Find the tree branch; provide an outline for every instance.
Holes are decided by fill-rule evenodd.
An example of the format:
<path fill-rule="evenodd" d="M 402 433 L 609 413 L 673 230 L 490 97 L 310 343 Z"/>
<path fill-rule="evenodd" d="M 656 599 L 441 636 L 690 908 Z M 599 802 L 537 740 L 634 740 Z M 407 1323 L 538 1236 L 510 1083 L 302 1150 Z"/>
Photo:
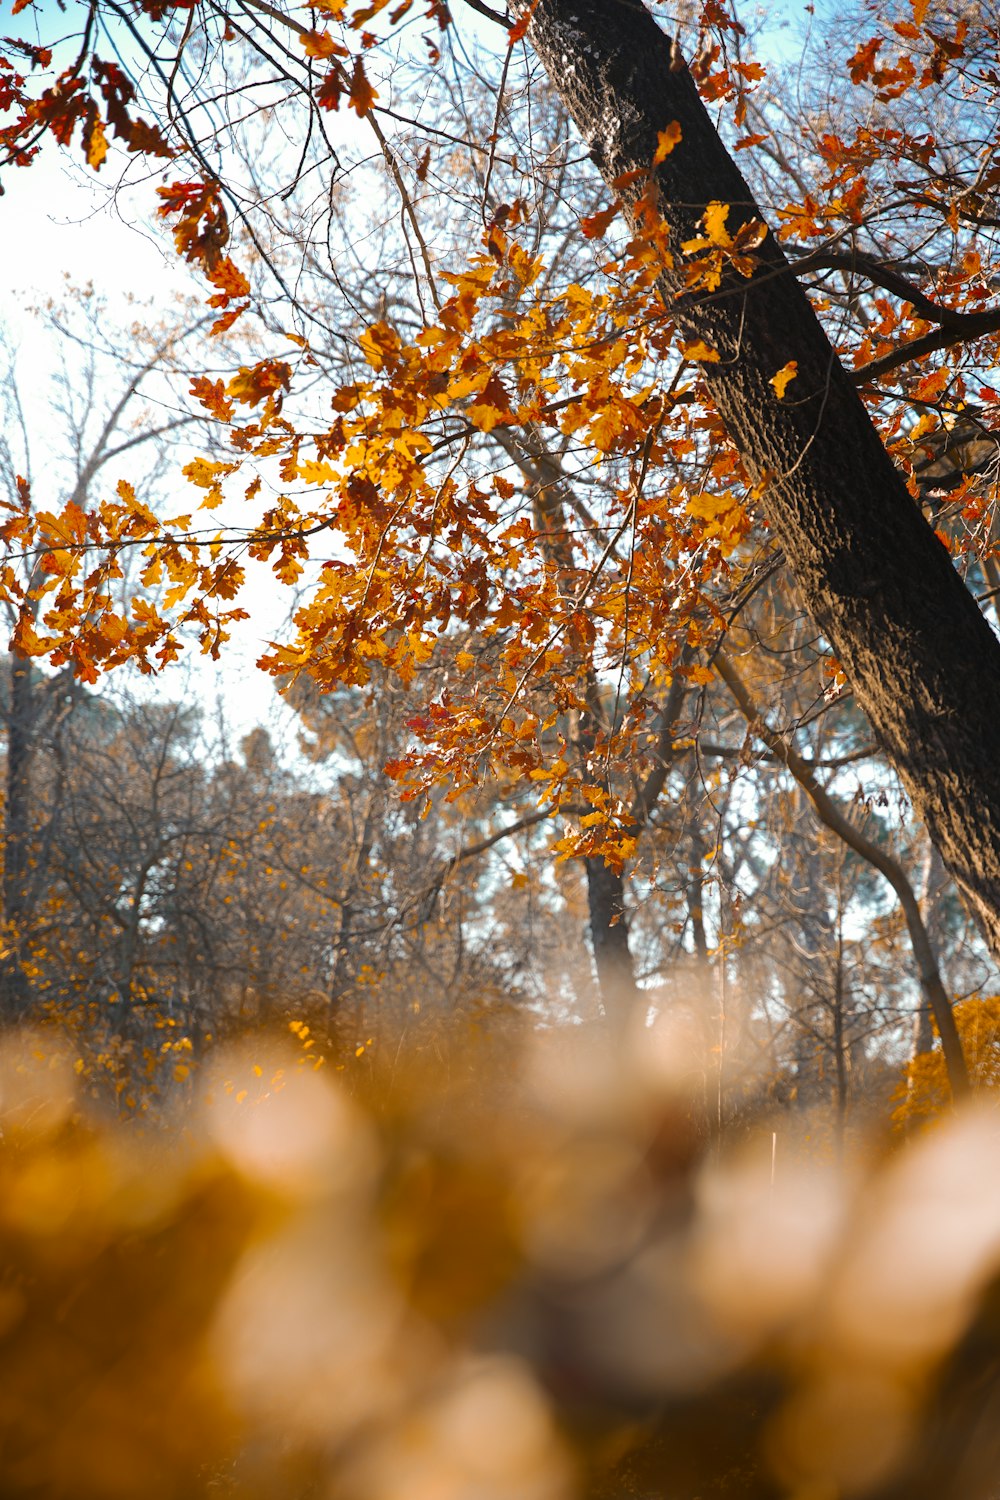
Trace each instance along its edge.
<path fill-rule="evenodd" d="M 901 865 L 852 823 L 816 779 L 812 765 L 799 755 L 787 740 L 767 725 L 732 659 L 720 649 L 713 664 L 750 727 L 784 765 L 809 798 L 821 822 L 837 835 L 850 849 L 880 872 L 896 892 L 908 929 L 921 988 L 937 1022 L 949 1082 L 954 1100 L 969 1094 L 970 1086 L 966 1061 L 950 1003 L 942 981 L 933 949 L 912 886 Z"/>

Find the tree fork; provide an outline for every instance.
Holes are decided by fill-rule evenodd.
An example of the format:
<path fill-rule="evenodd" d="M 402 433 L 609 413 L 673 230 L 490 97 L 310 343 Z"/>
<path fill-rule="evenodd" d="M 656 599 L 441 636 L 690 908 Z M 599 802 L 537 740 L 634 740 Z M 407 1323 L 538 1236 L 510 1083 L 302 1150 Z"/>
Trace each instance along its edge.
<path fill-rule="evenodd" d="M 660 286 L 671 315 L 685 336 L 702 340 L 721 357 L 703 368 L 713 400 L 752 481 L 762 486 L 762 513 L 783 547 L 804 604 L 836 653 L 866 714 L 993 951 L 1000 957 L 1000 646 L 894 467 L 856 390 L 772 234 L 757 249 L 758 265 L 751 279 L 731 275 L 713 294 L 690 294 L 678 270 L 665 269 Z M 656 171 L 659 208 L 670 234 L 675 267 L 683 264 L 682 242 L 693 236 L 709 201 L 729 204 L 729 233 L 762 214 L 716 130 L 679 53 L 638 0 L 535 0 L 528 36 L 605 180 L 634 208 L 644 189 L 662 130 L 677 121 L 682 138 Z M 770 380 L 792 359 L 798 375 L 780 401 Z M 621 178 L 633 171 L 641 176 L 622 191 Z"/>

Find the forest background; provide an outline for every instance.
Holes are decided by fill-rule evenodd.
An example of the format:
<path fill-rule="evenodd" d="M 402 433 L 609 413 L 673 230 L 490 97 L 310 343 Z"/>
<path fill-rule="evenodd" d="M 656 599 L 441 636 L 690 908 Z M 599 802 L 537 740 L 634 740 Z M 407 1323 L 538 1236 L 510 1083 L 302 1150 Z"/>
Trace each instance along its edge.
<path fill-rule="evenodd" d="M 71 283 L 9 323 L 0 450 L 10 648 L 6 664 L 2 991 L 14 1193 L 9 1354 L 31 1353 L 39 1390 L 9 1412 L 14 1493 L 85 1470 L 96 1494 L 226 1483 L 237 1492 L 438 1491 L 513 1494 L 741 1484 L 746 1493 L 953 1491 L 954 1449 L 917 1442 L 924 1414 L 996 1260 L 994 1220 L 950 1222 L 917 1272 L 899 1275 L 913 1193 L 924 1225 L 959 1159 L 989 1174 L 994 1125 L 952 1121 L 930 1163 L 889 1162 L 888 1219 L 872 1229 L 834 1164 L 992 1088 L 997 1070 L 997 606 L 996 19 L 986 7 L 914 5 L 888 17 L 836 6 L 770 18 L 716 7 L 656 13 L 661 29 L 608 40 L 608 7 L 399 7 L 101 4 L 10 6 L 2 136 L 13 212 L 37 173 L 50 200 L 57 145 L 120 225 L 91 284 Z M 164 1306 L 175 1307 L 203 1212 L 211 1254 L 181 1350 L 164 1359 L 144 1258 L 133 1290 L 140 1333 L 105 1379 L 94 1329 L 72 1331 L 87 1412 L 52 1449 L 45 1387 L 65 1352 L 66 1325 L 45 1323 L 44 1296 L 83 1272 L 94 1317 L 120 1295 L 113 1273 L 140 1230 L 174 1240 Z M 162 1191 L 135 1207 L 152 1142 L 180 1111 L 208 1111 Z M 271 722 L 246 713 L 264 689 L 211 690 L 242 631 L 282 694 Z M 969 1432 L 958 1361 L 962 1495 L 991 1492 L 997 1455 Z M 899 1285 L 893 1299 L 863 1256 L 877 1229 Z M 121 257 L 149 264 L 149 298 L 122 296 Z M 819 1298 L 827 1311 L 805 1380 L 796 1353 Z M 128 1387 L 140 1369 L 163 1416 L 149 1425 Z M 70 231 L 52 226 L 45 247 L 71 265 Z M 344 1258 L 336 1294 L 319 1251 Z M 676 1331 L 668 1356 L 644 1325 Z M 331 1202 L 354 1227 L 331 1236 Z"/>

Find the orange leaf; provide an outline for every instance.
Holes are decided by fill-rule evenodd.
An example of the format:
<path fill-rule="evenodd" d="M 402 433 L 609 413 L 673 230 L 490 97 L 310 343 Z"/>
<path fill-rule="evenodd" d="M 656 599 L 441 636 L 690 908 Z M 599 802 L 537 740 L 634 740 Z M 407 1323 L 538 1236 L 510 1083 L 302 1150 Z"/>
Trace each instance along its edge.
<path fill-rule="evenodd" d="M 581 230 L 585 238 L 590 239 L 602 238 L 610 225 L 620 212 L 622 207 L 621 203 L 616 201 L 607 209 L 590 216 L 584 217 L 581 221 Z"/>
<path fill-rule="evenodd" d="M 344 91 L 345 79 L 340 68 L 335 68 L 327 74 L 316 96 L 318 104 L 323 108 L 330 110 L 338 110 L 340 99 Z"/>
<path fill-rule="evenodd" d="M 356 58 L 350 86 L 350 104 L 360 118 L 367 113 L 378 96 L 377 92 L 371 85 L 368 79 L 361 58 Z"/>
<path fill-rule="evenodd" d="M 250 289 L 249 283 L 244 275 L 228 256 L 220 259 L 208 276 L 208 280 L 228 297 L 244 297 L 249 295 Z"/>
<path fill-rule="evenodd" d="M 859 47 L 849 61 L 848 65 L 850 70 L 851 78 L 854 83 L 860 83 L 870 76 L 874 70 L 876 61 L 876 56 L 882 45 L 882 38 L 876 37 L 871 39 L 864 45 Z"/>
<path fill-rule="evenodd" d="M 510 422 L 512 414 L 508 395 L 499 379 L 492 373 L 478 397 L 467 409 L 469 420 L 482 431 L 490 432 L 497 426 Z"/>
<path fill-rule="evenodd" d="M 665 130 L 657 133 L 658 144 L 653 160 L 654 167 L 660 164 L 674 149 L 681 139 L 682 135 L 680 124 L 675 120 L 668 125 Z"/>
<path fill-rule="evenodd" d="M 222 379 L 213 382 L 203 376 L 193 378 L 190 389 L 192 394 L 219 420 L 227 421 L 231 419 L 233 414 L 233 406 L 226 396 Z"/>
<path fill-rule="evenodd" d="M 334 38 L 328 31 L 308 31 L 300 38 L 306 54 L 311 57 L 322 58 L 336 55 L 341 56 L 348 55 L 346 49 L 340 44 L 336 42 Z"/>
<path fill-rule="evenodd" d="M 265 397 L 288 388 L 291 376 L 291 369 L 285 362 L 276 360 L 263 360 L 251 367 L 244 367 L 228 382 L 227 394 L 243 404 L 251 406 L 256 405 Z"/>
<path fill-rule="evenodd" d="M 249 304 L 243 303 L 234 307 L 223 313 L 214 321 L 209 330 L 210 337 L 228 331 L 246 311 Z M 213 298 L 209 300 L 210 305 L 218 305 L 217 299 Z"/>
<path fill-rule="evenodd" d="M 531 4 L 527 6 L 515 24 L 508 31 L 509 46 L 513 46 L 524 37 L 532 19 L 537 2 L 537 0 L 532 0 Z"/>

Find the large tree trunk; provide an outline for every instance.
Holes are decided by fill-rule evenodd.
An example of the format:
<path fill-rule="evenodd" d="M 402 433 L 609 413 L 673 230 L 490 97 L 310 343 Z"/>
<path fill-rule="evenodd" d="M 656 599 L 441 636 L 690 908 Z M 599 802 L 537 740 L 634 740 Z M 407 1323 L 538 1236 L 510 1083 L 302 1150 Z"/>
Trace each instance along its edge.
<path fill-rule="evenodd" d="M 722 357 L 704 368 L 717 408 L 753 480 L 769 476 L 761 503 L 767 520 L 784 549 L 803 601 L 844 666 L 856 695 L 996 955 L 1000 956 L 1000 645 L 909 494 L 872 425 L 861 401 L 771 234 L 759 249 L 760 268 L 750 280 L 734 276 L 710 296 L 683 294 L 680 276 L 665 271 L 661 290 L 683 333 L 703 340 Z M 761 214 L 682 65 L 671 69 L 671 45 L 638 0 L 537 0 L 528 35 L 609 185 L 629 172 L 650 169 L 660 132 L 676 120 L 682 139 L 657 171 L 662 211 L 672 234 L 675 261 L 682 265 L 681 242 L 693 236 L 706 202 L 730 203 L 729 230 Z M 769 381 L 790 360 L 797 361 L 798 376 L 781 402 Z M 624 191 L 638 197 L 641 183 Z"/>
<path fill-rule="evenodd" d="M 28 1002 L 28 991 L 23 969 L 25 930 L 28 914 L 29 853 L 31 785 L 30 778 L 36 708 L 34 699 L 32 666 L 30 660 L 12 647 L 9 656 L 9 694 L 7 716 L 6 778 L 3 825 L 3 955 L 0 961 L 0 1025 L 22 1020 Z"/>

